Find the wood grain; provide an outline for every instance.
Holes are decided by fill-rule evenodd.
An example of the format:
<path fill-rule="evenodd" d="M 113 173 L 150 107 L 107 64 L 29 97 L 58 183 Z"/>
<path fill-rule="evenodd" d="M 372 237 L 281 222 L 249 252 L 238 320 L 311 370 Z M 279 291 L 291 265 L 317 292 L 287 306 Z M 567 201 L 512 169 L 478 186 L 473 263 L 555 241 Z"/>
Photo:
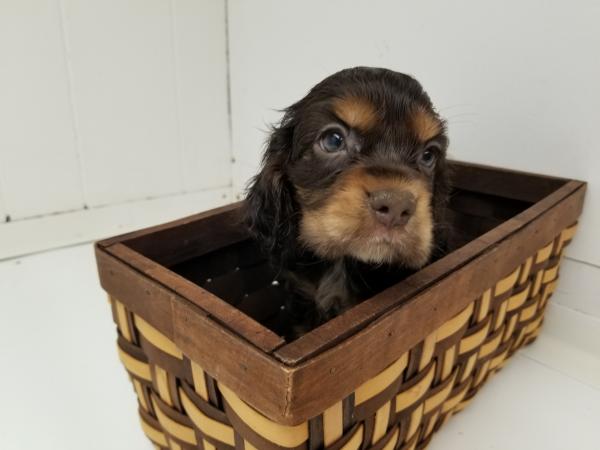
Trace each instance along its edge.
<path fill-rule="evenodd" d="M 108 294 L 126 305 L 129 310 L 139 315 L 162 333 L 171 339 L 173 338 L 173 328 L 171 310 L 171 302 L 176 294 L 143 275 L 143 270 L 136 269 L 107 252 L 97 244 L 95 250 L 97 264 L 101 286 Z"/>
<path fill-rule="evenodd" d="M 498 251 L 492 247 L 512 235 L 508 244 L 515 252 L 517 260 L 524 251 L 533 252 L 553 238 L 560 230 L 576 220 L 581 210 L 585 188 L 584 183 L 573 181 L 527 210 L 473 241 L 397 284 L 369 299 L 278 350 L 275 355 L 288 365 L 298 364 L 336 344 L 359 329 L 396 306 L 400 305 L 444 278 L 446 279 L 444 285 L 453 285 L 454 273 L 460 268 L 484 253 Z M 515 257 L 508 259 L 500 259 L 487 269 L 478 268 L 475 264 L 471 264 L 472 269 L 482 272 L 478 280 L 483 280 L 491 285 L 499 270 L 508 273 L 516 262 Z M 476 295 L 485 290 L 484 285 L 480 290 Z M 536 222 L 528 226 L 532 220 Z"/>
<path fill-rule="evenodd" d="M 450 168 L 453 174 L 452 179 L 452 185 L 458 188 L 522 201 L 535 202 L 556 191 L 570 180 L 557 177 L 542 175 L 507 169 L 457 161 L 450 161 Z"/>
<path fill-rule="evenodd" d="M 243 202 L 236 202 L 231 204 L 201 212 L 190 216 L 134 231 L 119 235 L 99 241 L 98 245 L 105 247 L 118 242 L 122 242 L 134 240 L 138 238 L 156 233 L 171 231 L 175 228 L 183 226 L 188 226 L 192 223 L 198 221 L 223 214 L 237 209 L 241 206 Z"/>
<path fill-rule="evenodd" d="M 99 245 L 105 247 L 118 243 L 123 243 L 134 250 L 164 266 L 171 266 L 176 264 L 248 238 L 247 232 L 241 224 L 241 202 L 229 205 L 157 226 L 148 228 L 101 241 Z"/>
<path fill-rule="evenodd" d="M 209 374 L 224 383 L 250 405 L 277 422 L 288 425 L 295 425 L 315 416 L 356 389 L 360 384 L 374 376 L 509 273 L 579 218 L 586 187 L 585 183 L 524 174 L 508 174 L 504 170 L 456 163 L 461 178 L 485 178 L 489 181 L 463 180 L 460 187 L 484 195 L 498 195 L 487 192 L 497 188 L 502 178 L 521 185 L 518 195 L 508 186 L 501 193 L 510 200 L 497 210 L 499 216 L 509 216 L 523 208 L 522 202 L 534 202 L 532 206 L 424 269 L 287 345 L 280 337 L 215 295 L 168 269 L 165 265 L 183 261 L 241 241 L 247 237 L 239 224 L 240 203 L 98 243 L 96 250 L 101 283 L 104 289 L 175 342 L 187 356 L 201 364 Z M 486 210 L 488 202 L 462 203 L 463 214 L 484 217 L 496 211 Z"/>
<path fill-rule="evenodd" d="M 194 305 L 184 301 L 175 301 L 173 305 L 174 341 L 188 357 L 195 361 L 209 374 L 235 392 L 243 400 L 268 417 L 275 418 L 283 418 L 286 414 L 289 390 L 289 369 L 259 349 L 246 343 L 233 333 L 215 323 Z"/>
<path fill-rule="evenodd" d="M 145 275 L 146 279 L 169 290 L 190 301 L 225 327 L 231 330 L 235 330 L 235 333 L 263 351 L 269 353 L 286 342 L 280 337 L 234 307 L 204 289 L 167 269 L 159 264 L 132 250 L 123 244 L 117 243 L 105 248 L 106 252 L 122 261 L 126 261 L 128 265 Z M 118 297 L 122 302 L 127 301 Z"/>

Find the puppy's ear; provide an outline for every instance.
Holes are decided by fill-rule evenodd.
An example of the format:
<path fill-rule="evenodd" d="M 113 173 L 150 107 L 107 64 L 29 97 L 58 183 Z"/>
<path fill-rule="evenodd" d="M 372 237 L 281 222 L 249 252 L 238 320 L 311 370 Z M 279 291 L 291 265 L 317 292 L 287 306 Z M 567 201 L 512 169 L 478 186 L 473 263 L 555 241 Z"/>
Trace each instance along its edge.
<path fill-rule="evenodd" d="M 434 260 L 446 253 L 452 237 L 453 230 L 451 226 L 448 208 L 447 208 L 450 198 L 452 173 L 451 168 L 447 162 L 445 155 L 436 166 L 433 194 L 433 215 L 435 227 L 434 234 L 436 238 L 436 243 L 433 258 Z"/>
<path fill-rule="evenodd" d="M 251 180 L 247 193 L 245 219 L 251 234 L 269 254 L 275 264 L 282 265 L 292 258 L 296 249 L 298 210 L 294 197 L 291 184 L 286 175 L 286 167 L 291 159 L 293 140 L 293 125 L 284 118 L 281 125 L 273 129 L 263 158 L 261 171 Z"/>

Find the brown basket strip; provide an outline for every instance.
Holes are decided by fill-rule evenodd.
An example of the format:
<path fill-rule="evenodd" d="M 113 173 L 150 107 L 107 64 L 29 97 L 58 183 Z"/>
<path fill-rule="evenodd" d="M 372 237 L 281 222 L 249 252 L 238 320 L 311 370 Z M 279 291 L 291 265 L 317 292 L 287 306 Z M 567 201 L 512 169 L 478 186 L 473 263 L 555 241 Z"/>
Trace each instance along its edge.
<path fill-rule="evenodd" d="M 111 299 L 113 315 L 118 327 L 118 353 L 128 372 L 138 398 L 142 429 L 157 449 L 248 449 L 391 449 L 412 450 L 425 448 L 436 430 L 453 414 L 463 409 L 482 386 L 518 348 L 533 341 L 539 333 L 545 308 L 558 280 L 558 269 L 565 246 L 576 232 L 573 226 L 566 229 L 553 241 L 525 260 L 511 273 L 484 292 L 461 312 L 432 333 L 379 374 L 359 387 L 349 396 L 332 405 L 317 417 L 296 426 L 281 425 L 260 414 L 244 402 L 232 391 L 205 372 L 199 365 L 187 358 L 173 342 L 139 316 L 131 313 L 117 299 Z"/>

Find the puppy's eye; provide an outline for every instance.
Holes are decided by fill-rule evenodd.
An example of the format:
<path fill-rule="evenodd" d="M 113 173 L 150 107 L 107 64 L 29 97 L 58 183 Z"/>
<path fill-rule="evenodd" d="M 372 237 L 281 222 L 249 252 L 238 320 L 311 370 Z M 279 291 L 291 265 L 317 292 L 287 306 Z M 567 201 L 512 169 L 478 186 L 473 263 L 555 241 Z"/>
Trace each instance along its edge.
<path fill-rule="evenodd" d="M 432 168 L 435 164 L 437 160 L 439 148 L 436 146 L 432 145 L 425 148 L 421 153 L 419 159 L 419 164 L 428 169 Z"/>
<path fill-rule="evenodd" d="M 329 130 L 324 133 L 321 138 L 320 143 L 323 150 L 330 153 L 339 151 L 345 148 L 345 139 L 343 135 L 340 131 L 334 130 Z"/>

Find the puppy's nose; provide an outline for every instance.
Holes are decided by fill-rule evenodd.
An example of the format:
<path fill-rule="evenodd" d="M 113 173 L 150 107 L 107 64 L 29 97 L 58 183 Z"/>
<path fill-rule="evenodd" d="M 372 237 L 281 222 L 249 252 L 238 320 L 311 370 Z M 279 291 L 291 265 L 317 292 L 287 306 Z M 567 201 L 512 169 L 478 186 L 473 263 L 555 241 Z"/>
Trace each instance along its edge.
<path fill-rule="evenodd" d="M 383 190 L 374 192 L 369 195 L 369 204 L 376 219 L 381 223 L 387 227 L 403 226 L 408 222 L 414 213 L 416 208 L 416 203 L 414 195 L 410 192 L 397 190 Z"/>

